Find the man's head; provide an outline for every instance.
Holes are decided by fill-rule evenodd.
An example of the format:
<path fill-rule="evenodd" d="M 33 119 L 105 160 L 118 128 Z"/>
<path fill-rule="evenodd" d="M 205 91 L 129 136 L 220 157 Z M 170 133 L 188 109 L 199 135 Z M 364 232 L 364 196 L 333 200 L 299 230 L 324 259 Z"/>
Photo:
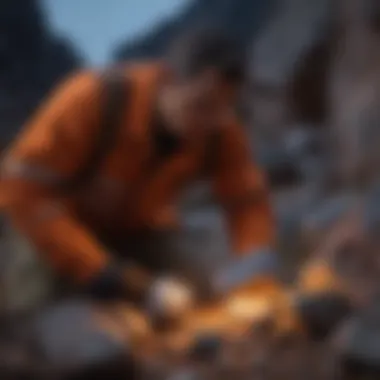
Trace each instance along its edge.
<path fill-rule="evenodd" d="M 175 42 L 169 52 L 168 59 L 170 74 L 167 82 L 163 85 L 160 98 L 160 103 L 169 126 L 181 132 L 191 129 L 211 130 L 220 126 L 235 106 L 239 89 L 245 79 L 245 62 L 244 51 L 241 50 L 236 42 L 216 31 L 203 31 L 191 33 Z"/>

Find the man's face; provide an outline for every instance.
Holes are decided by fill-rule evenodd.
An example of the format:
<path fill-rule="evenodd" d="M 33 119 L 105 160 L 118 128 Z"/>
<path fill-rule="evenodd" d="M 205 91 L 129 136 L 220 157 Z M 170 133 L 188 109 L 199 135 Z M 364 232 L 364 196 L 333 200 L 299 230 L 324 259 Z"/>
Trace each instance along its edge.
<path fill-rule="evenodd" d="M 168 100 L 172 104 L 167 108 L 170 110 L 169 121 L 172 125 L 170 125 L 181 133 L 192 131 L 208 132 L 222 127 L 226 122 L 234 110 L 237 99 L 238 86 L 227 83 L 212 71 L 207 71 L 202 74 L 185 81 L 173 84 L 168 93 Z"/>

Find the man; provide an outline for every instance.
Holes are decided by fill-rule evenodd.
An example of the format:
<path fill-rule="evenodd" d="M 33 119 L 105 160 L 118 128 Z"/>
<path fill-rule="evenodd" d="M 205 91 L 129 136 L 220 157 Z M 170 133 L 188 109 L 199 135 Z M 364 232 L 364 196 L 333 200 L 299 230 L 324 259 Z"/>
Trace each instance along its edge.
<path fill-rule="evenodd" d="M 129 258 L 148 269 L 164 272 L 171 259 L 165 258 L 166 250 L 161 244 L 163 239 L 153 240 L 153 250 L 141 249 L 141 243 L 147 243 L 151 236 L 165 236 L 165 231 L 176 229 L 175 205 L 182 191 L 206 172 L 215 194 L 224 209 L 231 239 L 231 251 L 235 257 L 245 257 L 247 261 L 240 265 L 262 275 L 272 275 L 276 258 L 271 249 L 274 239 L 274 225 L 264 176 L 251 159 L 248 144 L 248 139 L 238 121 L 235 110 L 239 91 L 245 79 L 244 57 L 235 44 L 217 33 L 194 33 L 188 40 L 176 46 L 166 61 L 128 64 L 121 71 L 128 93 L 124 102 L 117 136 L 109 152 L 98 164 L 97 172 L 85 183 L 71 191 L 61 191 L 65 182 L 76 176 L 80 167 L 84 165 L 99 136 L 105 100 L 101 74 L 89 71 L 81 72 L 63 83 L 42 106 L 7 152 L 2 163 L 2 177 L 1 192 L 4 209 L 14 225 L 36 248 L 55 273 L 65 277 L 79 289 L 88 289 L 95 295 L 105 297 L 135 297 L 151 304 L 169 305 L 174 298 L 174 288 L 185 298 L 188 289 L 177 280 L 157 281 L 145 280 L 135 266 L 126 262 Z M 211 284 L 216 293 L 228 288 L 227 279 L 236 277 L 236 273 L 226 273 Z M 213 151 L 213 163 L 205 172 L 205 162 Z M 110 254 L 116 248 L 118 255 Z M 140 276 L 144 279 L 140 289 Z"/>

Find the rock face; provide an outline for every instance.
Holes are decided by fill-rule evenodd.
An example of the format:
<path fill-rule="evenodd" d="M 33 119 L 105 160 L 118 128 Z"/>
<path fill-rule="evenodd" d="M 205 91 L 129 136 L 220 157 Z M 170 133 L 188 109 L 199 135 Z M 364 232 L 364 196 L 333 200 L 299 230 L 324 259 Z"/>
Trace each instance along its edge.
<path fill-rule="evenodd" d="M 115 52 L 115 57 L 118 61 L 130 58 L 151 57 L 156 57 L 161 55 L 165 50 L 170 41 L 179 34 L 196 26 L 219 27 L 224 28 L 248 44 L 251 40 L 253 36 L 265 21 L 271 10 L 276 2 L 276 0 L 205 0 L 194 0 L 189 2 L 189 5 L 176 17 L 169 19 L 151 30 L 148 34 L 133 42 L 121 45 Z"/>
<path fill-rule="evenodd" d="M 323 112 L 320 99 L 322 91 L 320 78 L 325 77 L 326 59 L 328 55 L 326 39 L 330 31 L 332 9 L 331 1 L 301 0 L 268 1 L 260 0 L 208 0 L 204 1 L 193 0 L 180 14 L 159 24 L 147 34 L 131 43 L 127 42 L 116 49 L 115 60 L 123 60 L 133 58 L 147 58 L 161 56 L 173 38 L 194 27 L 217 27 L 240 39 L 252 53 L 249 62 L 252 80 L 256 85 L 251 97 L 254 107 L 260 110 L 254 121 L 263 124 L 267 128 L 274 116 L 278 114 L 277 123 L 288 123 L 288 115 L 285 110 L 294 108 L 298 118 L 302 122 L 320 121 Z M 306 102 L 305 98 L 311 90 L 310 98 L 315 101 Z M 307 88 L 300 86 L 299 82 L 310 84 Z M 273 106 L 279 103 L 283 104 L 275 109 L 279 112 L 274 112 Z M 291 104 L 293 99 L 297 104 Z M 309 104 L 314 103 L 314 107 Z"/>
<path fill-rule="evenodd" d="M 52 34 L 47 25 L 46 19 L 38 0 L 25 0 L 21 8 L 13 0 L 3 0 L 0 5 L 0 129 L 1 145 L 4 146 L 17 132 L 25 120 L 36 107 L 41 99 L 55 83 L 72 70 L 81 65 L 81 60 L 68 41 Z"/>
<path fill-rule="evenodd" d="M 380 159 L 378 147 L 380 138 L 378 125 L 380 120 L 379 107 L 380 75 L 379 67 L 380 57 L 379 43 L 380 39 L 380 13 L 378 1 L 370 0 L 353 0 L 345 1 L 340 2 L 340 38 L 336 46 L 330 85 L 331 121 L 334 142 L 333 147 L 337 165 L 336 171 L 344 185 L 355 186 L 365 186 L 378 176 L 377 169 Z"/>
<path fill-rule="evenodd" d="M 252 122 L 265 130 L 267 135 L 278 135 L 279 125 L 288 125 L 294 123 L 306 123 L 323 122 L 323 90 L 320 86 L 325 82 L 325 75 L 324 70 L 328 56 L 326 45 L 330 42 L 326 39 L 331 23 L 331 2 L 310 0 L 306 1 L 294 0 L 286 0 L 280 3 L 267 25 L 261 31 L 253 43 L 252 66 L 252 77 L 255 85 L 253 89 Z M 309 107 L 314 107 L 314 111 Z"/>

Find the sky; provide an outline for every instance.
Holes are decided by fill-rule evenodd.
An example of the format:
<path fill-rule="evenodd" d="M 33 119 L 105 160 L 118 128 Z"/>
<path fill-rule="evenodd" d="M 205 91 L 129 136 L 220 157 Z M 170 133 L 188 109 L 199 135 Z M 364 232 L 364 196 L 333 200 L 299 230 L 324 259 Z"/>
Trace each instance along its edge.
<path fill-rule="evenodd" d="M 114 47 L 118 42 L 133 38 L 146 31 L 159 21 L 179 11 L 188 0 L 40 0 L 44 6 L 52 26 L 55 30 L 69 38 L 75 43 L 90 65 L 99 66 L 106 64 Z"/>

